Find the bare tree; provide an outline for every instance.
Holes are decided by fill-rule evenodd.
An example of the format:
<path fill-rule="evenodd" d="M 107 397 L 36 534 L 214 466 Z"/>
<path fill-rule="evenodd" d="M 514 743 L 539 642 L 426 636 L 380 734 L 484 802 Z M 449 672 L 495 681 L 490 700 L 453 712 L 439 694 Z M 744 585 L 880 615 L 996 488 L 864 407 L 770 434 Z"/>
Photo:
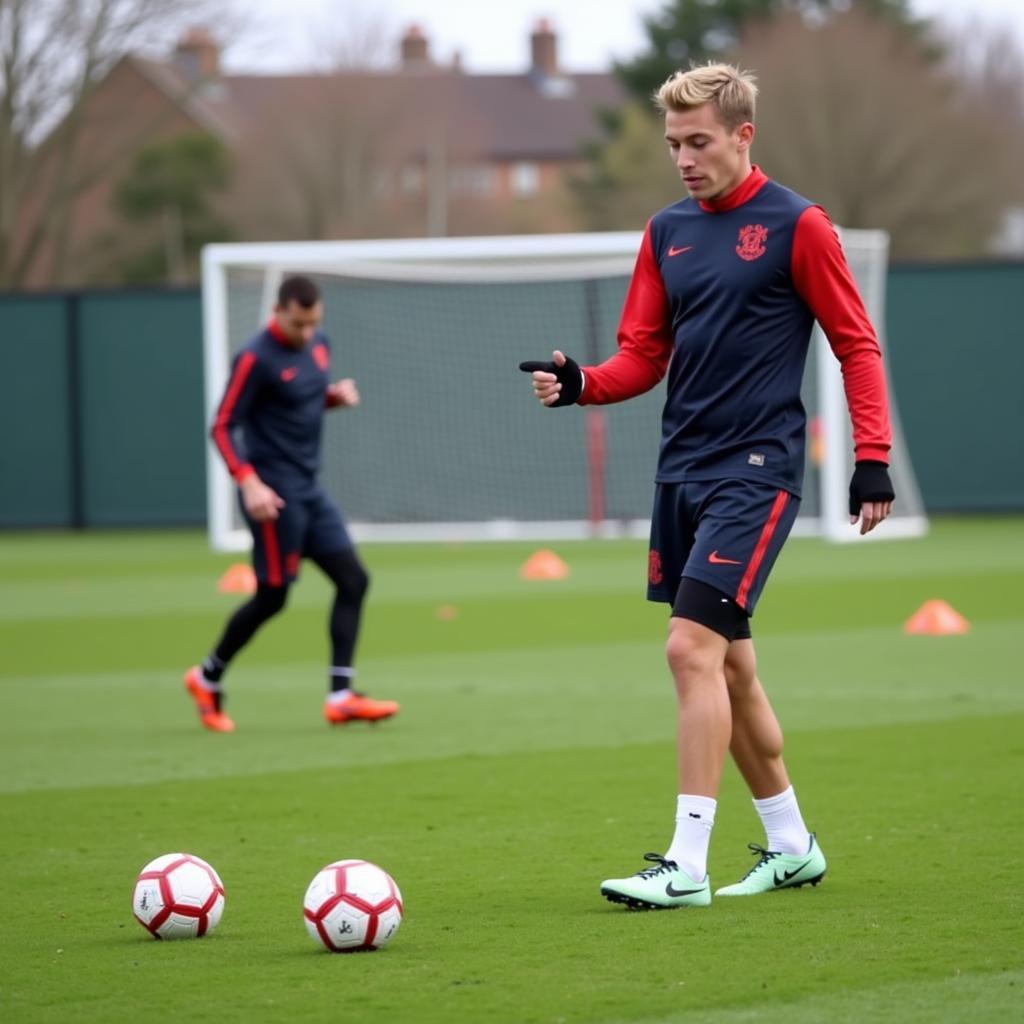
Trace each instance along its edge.
<path fill-rule="evenodd" d="M 328 71 L 359 70 L 389 70 L 394 68 L 398 60 L 396 41 L 399 35 L 387 12 L 379 8 L 351 2 L 341 5 L 341 10 L 332 10 L 332 17 L 327 24 L 312 27 L 314 67 Z"/>
<path fill-rule="evenodd" d="M 795 14 L 753 26 L 742 42 L 741 62 L 756 69 L 762 86 L 754 154 L 766 172 L 824 205 L 836 222 L 851 227 L 880 227 L 889 230 L 896 257 L 935 258 L 986 254 L 1004 212 L 1018 189 L 1019 171 L 995 108 L 981 103 L 962 78 L 925 57 L 920 49 L 891 26 L 855 8 L 816 26 Z"/>
<path fill-rule="evenodd" d="M 94 178 L 99 169 L 82 164 L 81 155 L 85 106 L 96 84 L 122 55 L 168 42 L 203 13 L 210 0 L 0 0 L 0 288 L 21 286 L 44 244 L 52 249 L 51 283 L 62 282 L 68 261 L 70 215 L 75 196 Z"/>
<path fill-rule="evenodd" d="M 974 18 L 958 26 L 943 29 L 946 68 L 955 81 L 968 109 L 979 112 L 1002 129 L 1003 144 L 1014 154 L 1011 158 L 1018 169 L 1024 165 L 1024 50 L 1011 26 Z M 1024 176 L 1015 175 L 1017 201 L 1024 201 Z"/>
<path fill-rule="evenodd" d="M 230 202 L 230 216 L 246 226 L 246 233 L 272 237 L 318 239 L 384 232 L 385 200 L 399 185 L 401 161 L 394 144 L 400 138 L 404 116 L 408 115 L 390 92 L 375 88 L 375 79 L 363 75 L 335 74 L 293 77 L 264 102 L 258 127 L 240 142 L 248 172 Z"/>
<path fill-rule="evenodd" d="M 660 207 L 679 200 L 684 194 L 678 173 L 672 164 L 664 138 L 664 120 L 647 99 L 643 105 L 633 101 L 616 113 L 614 131 L 609 141 L 592 144 L 589 154 L 590 163 L 585 172 L 570 178 L 570 187 L 586 228 L 593 230 L 622 230 L 637 229 Z"/>

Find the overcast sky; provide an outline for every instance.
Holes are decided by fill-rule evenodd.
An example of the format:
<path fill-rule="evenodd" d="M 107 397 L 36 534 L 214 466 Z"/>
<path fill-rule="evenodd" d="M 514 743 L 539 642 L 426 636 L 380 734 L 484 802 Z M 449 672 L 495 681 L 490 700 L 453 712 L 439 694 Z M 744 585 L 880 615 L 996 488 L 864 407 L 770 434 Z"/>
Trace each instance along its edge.
<path fill-rule="evenodd" d="M 271 72 L 304 68 L 319 59 L 330 63 L 330 48 L 354 39 L 389 50 L 407 25 L 419 24 L 429 39 L 433 58 L 447 64 L 458 51 L 466 69 L 475 72 L 521 71 L 528 63 L 528 32 L 540 17 L 547 17 L 558 33 L 560 66 L 569 71 L 605 70 L 614 58 L 628 59 L 643 47 L 645 38 L 640 19 L 664 8 L 664 0 L 496 0 L 493 4 L 478 0 L 249 0 L 243 7 L 245 20 L 258 23 L 248 40 L 226 47 L 225 64 L 232 71 Z M 1024 47 L 1024 0 L 911 0 L 918 14 L 936 16 L 955 23 L 974 17 L 1011 26 Z"/>

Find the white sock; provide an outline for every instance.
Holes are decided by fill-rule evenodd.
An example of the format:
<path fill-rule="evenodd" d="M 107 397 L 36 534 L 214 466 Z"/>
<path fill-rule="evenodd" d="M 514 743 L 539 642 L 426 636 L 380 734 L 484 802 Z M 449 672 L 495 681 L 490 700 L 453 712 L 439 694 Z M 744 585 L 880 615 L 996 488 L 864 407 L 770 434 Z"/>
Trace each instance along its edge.
<path fill-rule="evenodd" d="M 803 820 L 792 785 L 780 794 L 764 799 L 754 799 L 753 803 L 765 829 L 766 835 L 766 848 L 770 851 L 796 855 L 802 855 L 808 851 L 810 840 L 810 835 Z"/>
<path fill-rule="evenodd" d="M 329 671 L 330 690 L 327 697 L 328 703 L 337 703 L 348 699 L 352 694 L 351 685 L 355 675 L 354 668 L 347 666 L 330 666 Z M 343 682 L 345 685 L 339 686 L 339 682 Z"/>
<path fill-rule="evenodd" d="M 678 794 L 675 833 L 668 851 L 665 856 L 667 860 L 672 860 L 696 882 L 702 881 L 706 876 L 709 844 L 717 805 L 716 799 L 696 795 Z"/>
<path fill-rule="evenodd" d="M 208 678 L 200 666 L 199 677 L 200 686 L 205 690 L 213 693 L 220 692 L 221 688 L 221 683 Z"/>

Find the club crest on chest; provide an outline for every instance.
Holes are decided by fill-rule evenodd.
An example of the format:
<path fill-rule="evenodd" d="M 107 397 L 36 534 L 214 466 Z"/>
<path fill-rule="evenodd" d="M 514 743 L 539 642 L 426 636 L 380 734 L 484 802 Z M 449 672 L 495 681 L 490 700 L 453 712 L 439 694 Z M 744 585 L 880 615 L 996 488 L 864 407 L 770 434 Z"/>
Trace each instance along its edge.
<path fill-rule="evenodd" d="M 752 224 L 739 229 L 739 243 L 736 247 L 735 251 L 740 258 L 747 261 L 751 261 L 763 256 L 766 251 L 765 245 L 768 235 L 768 229 L 760 224 Z"/>

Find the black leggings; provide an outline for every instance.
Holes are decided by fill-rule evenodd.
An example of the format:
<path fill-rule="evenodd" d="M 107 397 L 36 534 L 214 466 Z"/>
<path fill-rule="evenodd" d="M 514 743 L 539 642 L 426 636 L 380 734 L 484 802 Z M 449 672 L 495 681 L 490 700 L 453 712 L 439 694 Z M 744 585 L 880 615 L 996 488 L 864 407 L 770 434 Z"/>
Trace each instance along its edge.
<path fill-rule="evenodd" d="M 369 575 L 352 548 L 344 551 L 314 558 L 314 562 L 335 585 L 336 591 L 329 618 L 329 630 L 332 646 L 332 666 L 338 668 L 351 668 L 360 625 L 362 607 L 369 585 Z"/>
<path fill-rule="evenodd" d="M 336 591 L 329 618 L 329 629 L 332 645 L 332 666 L 351 668 L 360 622 L 362 606 L 369 584 L 369 576 L 353 549 L 312 558 L 314 562 L 335 585 Z M 214 651 L 215 657 L 225 666 L 247 644 L 262 625 L 285 607 L 290 585 L 272 586 L 260 582 L 254 596 L 233 613 Z"/>

